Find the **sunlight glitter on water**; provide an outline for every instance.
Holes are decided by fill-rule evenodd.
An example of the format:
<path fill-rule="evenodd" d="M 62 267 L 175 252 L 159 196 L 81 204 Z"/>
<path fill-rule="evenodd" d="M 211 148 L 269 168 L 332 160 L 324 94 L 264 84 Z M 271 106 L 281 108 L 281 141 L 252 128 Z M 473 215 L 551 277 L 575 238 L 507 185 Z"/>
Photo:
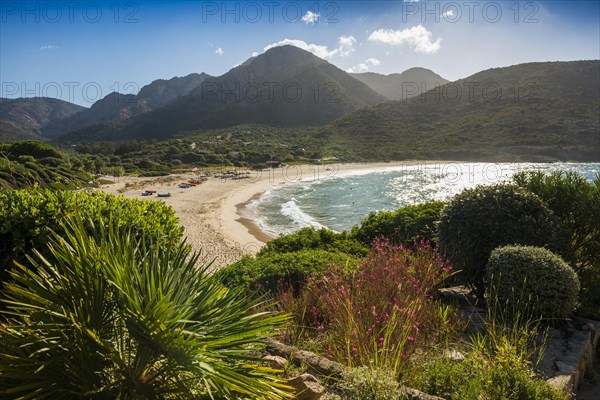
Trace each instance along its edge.
<path fill-rule="evenodd" d="M 266 193 L 249 205 L 248 209 L 254 219 L 263 230 L 274 235 L 289 233 L 308 226 L 319 228 L 324 227 L 337 231 L 347 230 L 356 225 L 371 211 L 393 210 L 406 205 L 417 204 L 433 200 L 445 201 L 466 188 L 472 188 L 481 184 L 492 184 L 510 180 L 517 171 L 540 170 L 549 172 L 561 170 L 578 172 L 591 181 L 600 170 L 600 163 L 553 163 L 549 164 L 529 163 L 417 163 L 391 167 L 386 167 L 379 170 L 359 170 L 333 174 L 323 179 L 309 179 L 285 184 Z"/>

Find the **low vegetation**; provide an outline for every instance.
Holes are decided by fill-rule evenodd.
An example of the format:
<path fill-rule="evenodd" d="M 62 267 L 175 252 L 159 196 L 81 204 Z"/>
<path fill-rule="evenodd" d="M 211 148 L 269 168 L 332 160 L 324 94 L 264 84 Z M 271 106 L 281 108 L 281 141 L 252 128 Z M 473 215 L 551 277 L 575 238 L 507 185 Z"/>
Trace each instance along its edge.
<path fill-rule="evenodd" d="M 423 204 L 406 206 L 394 211 L 372 212 L 361 222 L 360 226 L 353 227 L 351 231 L 351 235 L 361 242 L 368 245 L 377 239 L 385 239 L 400 244 L 409 245 L 415 241 L 425 240 L 435 244 L 437 241 L 437 224 L 441 218 L 441 214 L 446 205 L 444 202 L 430 202 Z"/>
<path fill-rule="evenodd" d="M 239 261 L 219 271 L 215 275 L 221 282 L 230 287 L 242 287 L 250 291 L 261 293 L 277 291 L 279 286 L 283 284 L 297 287 L 305 283 L 308 277 L 313 274 L 321 274 L 328 266 L 341 264 L 350 267 L 358 263 L 350 256 L 340 252 L 332 252 L 318 249 L 316 250 L 303 250 L 287 253 L 260 255 L 255 257 L 245 256 Z"/>
<path fill-rule="evenodd" d="M 32 185 L 57 189 L 70 189 L 89 185 L 93 178 L 84 168 L 82 160 L 76 157 L 70 157 L 53 146 L 35 141 L 23 141 L 10 144 L 0 144 L 0 188 L 24 188 Z"/>
<path fill-rule="evenodd" d="M 401 396 L 401 386 L 409 386 L 448 399 L 568 399 L 568 395 L 550 387 L 535 370 L 543 352 L 547 326 L 563 322 L 573 314 L 593 316 L 597 283 L 595 248 L 599 247 L 594 203 L 598 198 L 599 178 L 590 184 L 573 175 L 517 175 L 512 183 L 465 190 L 447 204 L 434 202 L 367 216 L 360 225 L 342 234 L 310 228 L 274 239 L 254 257 L 246 257 L 210 276 L 184 243 L 173 211 L 160 202 L 135 201 L 91 192 L 69 192 L 40 189 L 0 191 L 1 252 L 5 289 L 2 295 L 0 334 L 0 395 L 11 398 L 29 397 L 114 398 L 118 397 L 207 398 L 285 398 L 291 396 L 282 371 L 271 370 L 257 359 L 265 339 L 274 336 L 290 344 L 314 351 L 351 368 L 341 381 L 329 381 L 330 389 L 346 399 L 393 399 Z M 438 289 L 458 282 L 471 284 L 489 306 L 481 324 L 469 327 L 455 303 L 439 296 Z"/>
<path fill-rule="evenodd" d="M 351 255 L 362 256 L 368 254 L 370 242 L 363 244 L 356 240 L 353 236 L 346 233 L 337 233 L 326 229 L 304 228 L 294 233 L 281 236 L 268 242 L 259 252 L 258 257 L 263 256 L 281 253 L 289 253 L 304 250 L 322 250 L 340 252 Z"/>
<path fill-rule="evenodd" d="M 300 162 L 309 163 L 318 162 L 331 153 L 323 149 L 321 141 L 313 139 L 314 128 L 278 128 L 254 125 L 241 125 L 227 129 L 219 129 L 201 133 L 187 135 L 179 138 L 160 141 L 137 140 L 96 142 L 92 143 L 78 143 L 74 149 L 80 155 L 93 158 L 105 168 L 122 167 L 126 173 L 148 176 L 156 176 L 165 175 L 175 170 L 198 168 L 213 166 L 228 166 L 266 168 L 269 161 L 276 161 L 288 163 Z"/>
<path fill-rule="evenodd" d="M 54 235 L 64 233 L 63 219 L 71 215 L 79 213 L 85 216 L 84 224 L 93 223 L 93 225 L 86 225 L 89 233 L 93 228 L 109 217 L 119 226 L 128 227 L 133 235 L 152 237 L 157 246 L 172 240 L 181 240 L 184 230 L 179 226 L 173 210 L 161 202 L 149 202 L 118 197 L 99 192 L 54 191 L 47 189 L 35 189 L 11 190 L 0 190 L 0 283 L 7 278 L 7 271 L 12 267 L 14 261 L 25 264 L 32 249 L 36 249 L 48 257 L 46 242 Z"/>

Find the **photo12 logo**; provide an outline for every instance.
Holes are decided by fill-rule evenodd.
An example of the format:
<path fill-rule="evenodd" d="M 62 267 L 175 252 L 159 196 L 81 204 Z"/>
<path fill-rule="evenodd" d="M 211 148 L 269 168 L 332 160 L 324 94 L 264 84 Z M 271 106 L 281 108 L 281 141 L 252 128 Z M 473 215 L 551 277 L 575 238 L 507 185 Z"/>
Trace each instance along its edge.
<path fill-rule="evenodd" d="M 97 82 L 49 82 L 45 83 L 37 82 L 30 83 L 24 82 L 2 82 L 0 88 L 0 97 L 9 98 L 25 98 L 40 97 L 77 103 L 81 101 L 91 104 L 105 97 L 106 94 L 114 93 L 119 95 L 112 96 L 114 102 L 134 103 L 138 101 L 133 95 L 139 92 L 139 85 L 135 82 L 125 82 L 123 85 L 116 81 L 109 86 L 104 88 Z"/>
<path fill-rule="evenodd" d="M 536 83 L 524 83 L 516 82 L 502 85 L 496 82 L 459 81 L 461 82 L 452 82 L 442 85 L 436 84 L 434 88 L 428 91 L 421 91 L 419 99 L 423 102 L 438 102 L 453 103 L 466 102 L 470 103 L 481 102 L 491 102 L 510 101 L 516 103 L 536 103 L 539 99 L 537 96 L 539 88 Z M 409 86 L 413 91 L 416 86 Z"/>
<path fill-rule="evenodd" d="M 422 23 L 438 23 L 442 22 L 451 23 L 457 23 L 463 21 L 471 23 L 482 21 L 489 23 L 498 23 L 503 20 L 509 20 L 515 23 L 539 23 L 537 16 L 541 7 L 537 2 L 529 1 L 525 2 L 521 1 L 504 1 L 500 2 L 494 1 L 464 1 L 460 2 L 454 1 L 404 1 L 402 4 L 402 22 L 405 23 L 419 21 Z"/>
<path fill-rule="evenodd" d="M 136 2 L 120 2 L 116 1 L 106 2 L 78 2 L 74 1 L 60 2 L 45 1 L 31 2 L 26 2 L 6 1 L 2 0 L 0 3 L 0 13 L 2 23 L 9 23 L 13 22 L 26 23 L 74 23 L 78 22 L 95 23 L 105 20 L 117 23 L 123 23 L 130 24 L 139 22 L 139 4 Z"/>
<path fill-rule="evenodd" d="M 337 2 L 316 2 L 310 3 L 307 7 L 306 3 L 269 1 L 265 2 L 230 2 L 225 1 L 221 2 L 202 2 L 201 7 L 201 19 L 202 23 L 218 22 L 225 23 L 262 23 L 266 22 L 271 23 L 279 22 L 312 24 L 319 23 L 331 24 L 339 22 L 337 18 L 339 11 L 339 6 Z"/>
<path fill-rule="evenodd" d="M 270 103 L 283 102 L 287 103 L 310 102 L 326 104 L 339 102 L 338 95 L 340 91 L 339 85 L 334 82 L 314 82 L 310 83 L 288 82 L 283 83 L 277 82 L 249 82 L 242 84 L 240 82 L 222 83 L 209 81 L 201 83 L 202 93 L 201 97 L 202 103 Z"/>

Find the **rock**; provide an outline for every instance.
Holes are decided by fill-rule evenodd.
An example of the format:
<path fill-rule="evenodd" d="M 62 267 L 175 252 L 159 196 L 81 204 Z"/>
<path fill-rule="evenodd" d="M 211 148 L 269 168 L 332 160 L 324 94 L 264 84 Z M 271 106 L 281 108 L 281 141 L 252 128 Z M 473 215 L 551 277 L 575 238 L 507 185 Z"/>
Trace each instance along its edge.
<path fill-rule="evenodd" d="M 278 369 L 284 369 L 287 365 L 289 363 L 288 360 L 282 357 L 278 356 L 276 356 L 268 355 L 262 358 L 266 361 L 270 363 L 271 368 Z"/>
<path fill-rule="evenodd" d="M 324 376 L 335 378 L 339 378 L 349 371 L 348 367 L 311 352 L 295 348 L 295 347 L 286 345 L 272 339 L 266 340 L 266 350 L 268 353 L 292 360 L 297 366 L 307 366 L 312 371 Z"/>
<path fill-rule="evenodd" d="M 572 393 L 573 389 L 573 379 L 572 375 L 559 375 L 545 381 L 554 388 L 562 391 L 565 393 Z"/>
<path fill-rule="evenodd" d="M 305 373 L 289 380 L 288 379 L 288 384 L 294 388 L 296 392 L 296 399 L 301 400 L 317 400 L 321 398 L 325 392 L 325 387 L 320 384 L 316 378 L 312 375 Z"/>
<path fill-rule="evenodd" d="M 549 327 L 548 330 L 548 336 L 547 334 L 548 339 L 561 339 L 562 337 L 562 333 L 558 329 L 551 327 Z"/>
<path fill-rule="evenodd" d="M 450 361 L 457 362 L 464 361 L 465 357 L 462 353 L 454 349 L 447 349 L 443 351 L 443 356 L 449 359 Z"/>
<path fill-rule="evenodd" d="M 562 361 L 555 361 L 556 366 L 561 374 L 571 374 L 576 371 L 576 366 L 567 363 Z"/>

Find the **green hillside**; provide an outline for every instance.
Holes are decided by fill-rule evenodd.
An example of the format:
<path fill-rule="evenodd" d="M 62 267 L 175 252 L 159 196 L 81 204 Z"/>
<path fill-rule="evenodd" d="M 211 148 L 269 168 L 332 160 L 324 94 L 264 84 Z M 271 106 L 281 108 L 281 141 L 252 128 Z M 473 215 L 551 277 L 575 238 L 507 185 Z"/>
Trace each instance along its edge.
<path fill-rule="evenodd" d="M 318 137 L 327 143 L 330 152 L 352 160 L 373 160 L 419 158 L 436 158 L 478 160 L 526 160 L 530 161 L 559 160 L 598 161 L 600 157 L 600 61 L 531 63 L 487 70 L 404 101 L 387 102 L 370 108 L 361 109 L 326 126 L 319 132 Z"/>
<path fill-rule="evenodd" d="M 93 179 L 84 169 L 84 161 L 76 157 L 70 157 L 53 146 L 35 141 L 22 141 L 11 144 L 0 144 L 0 188 L 23 188 L 31 186 L 47 187 L 56 189 L 75 188 L 85 186 Z"/>

